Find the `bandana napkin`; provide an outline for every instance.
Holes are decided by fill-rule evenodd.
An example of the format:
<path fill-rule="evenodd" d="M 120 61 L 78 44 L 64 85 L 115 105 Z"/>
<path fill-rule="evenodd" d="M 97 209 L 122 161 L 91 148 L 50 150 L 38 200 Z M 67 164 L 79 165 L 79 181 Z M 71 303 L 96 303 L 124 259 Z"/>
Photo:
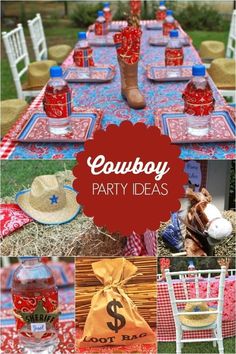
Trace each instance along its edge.
<path fill-rule="evenodd" d="M 0 230 L 1 232 L 0 237 L 2 238 L 9 235 L 26 224 L 33 221 L 33 219 L 32 219 L 23 212 L 17 204 L 1 204 L 0 207 Z"/>

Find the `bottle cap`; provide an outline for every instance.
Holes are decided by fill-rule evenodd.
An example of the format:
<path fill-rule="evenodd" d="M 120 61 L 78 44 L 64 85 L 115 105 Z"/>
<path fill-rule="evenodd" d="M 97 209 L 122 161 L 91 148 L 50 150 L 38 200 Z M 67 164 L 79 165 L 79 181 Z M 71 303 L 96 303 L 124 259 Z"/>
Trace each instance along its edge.
<path fill-rule="evenodd" d="M 195 267 L 193 261 L 190 260 L 188 263 L 189 265 L 189 267 Z"/>
<path fill-rule="evenodd" d="M 180 35 L 179 34 L 178 30 L 171 30 L 170 33 L 170 38 L 176 38 Z"/>
<path fill-rule="evenodd" d="M 167 16 L 172 16 L 173 14 L 173 10 L 167 10 L 166 13 Z"/>
<path fill-rule="evenodd" d="M 197 64 L 193 66 L 192 69 L 192 75 L 195 76 L 205 76 L 206 70 L 204 65 L 200 64 Z"/>
<path fill-rule="evenodd" d="M 105 2 L 104 5 L 104 7 L 110 7 L 110 3 L 109 2 Z"/>
<path fill-rule="evenodd" d="M 103 11 L 99 10 L 97 13 L 98 17 L 103 16 L 104 15 Z"/>
<path fill-rule="evenodd" d="M 165 1 L 160 1 L 160 6 L 165 6 Z"/>
<path fill-rule="evenodd" d="M 78 32 L 78 39 L 80 40 L 84 40 L 85 39 L 86 40 L 87 39 L 86 32 Z"/>
<path fill-rule="evenodd" d="M 62 77 L 63 71 L 62 73 L 62 68 L 59 66 L 52 66 L 50 69 L 50 76 L 51 78 L 58 77 Z"/>

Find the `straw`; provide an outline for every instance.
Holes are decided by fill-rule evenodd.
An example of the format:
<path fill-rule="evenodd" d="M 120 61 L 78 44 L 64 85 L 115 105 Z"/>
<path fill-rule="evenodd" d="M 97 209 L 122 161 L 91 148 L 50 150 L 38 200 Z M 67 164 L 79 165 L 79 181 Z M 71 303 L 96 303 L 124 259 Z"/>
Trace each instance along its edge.
<path fill-rule="evenodd" d="M 222 215 L 224 218 L 231 222 L 233 229 L 232 234 L 217 245 L 215 247 L 215 256 L 218 257 L 234 257 L 235 255 L 236 241 L 236 222 L 235 224 L 236 216 L 236 212 L 232 210 L 228 210 L 223 212 Z M 166 245 L 162 239 L 161 234 L 164 229 L 170 224 L 170 219 L 169 221 L 165 223 L 161 223 L 160 227 L 158 231 L 158 255 L 162 257 L 171 257 L 175 253 L 173 249 L 171 249 Z"/>
<path fill-rule="evenodd" d="M 126 293 L 136 305 L 141 316 L 148 322 L 150 326 L 155 327 L 156 325 L 156 257 L 129 257 L 128 260 L 134 264 L 138 268 L 137 272 L 137 276 L 135 276 L 126 283 L 123 287 Z M 89 311 L 92 298 L 95 293 L 103 288 L 103 285 L 95 276 L 92 269 L 92 263 L 102 259 L 94 256 L 90 258 L 76 258 L 76 265 L 75 275 L 76 289 L 75 299 L 76 305 L 76 325 L 81 328 L 83 328 Z"/>
<path fill-rule="evenodd" d="M 49 226 L 40 224 L 35 222 L 30 223 L 6 237 L 2 240 L 0 249 L 2 256 L 21 256 L 25 255 L 52 256 L 80 256 L 78 255 L 89 256 L 95 254 L 99 256 L 122 256 L 126 240 L 117 234 L 110 235 L 104 228 L 99 228 L 94 224 L 92 219 L 87 217 L 81 212 L 76 218 L 69 223 L 60 225 Z M 70 170 L 56 172 L 56 174 L 63 183 L 71 186 L 74 178 Z M 1 203 L 15 203 L 15 196 L 10 196 L 1 199 Z M 26 189 L 31 186 L 21 186 Z"/>

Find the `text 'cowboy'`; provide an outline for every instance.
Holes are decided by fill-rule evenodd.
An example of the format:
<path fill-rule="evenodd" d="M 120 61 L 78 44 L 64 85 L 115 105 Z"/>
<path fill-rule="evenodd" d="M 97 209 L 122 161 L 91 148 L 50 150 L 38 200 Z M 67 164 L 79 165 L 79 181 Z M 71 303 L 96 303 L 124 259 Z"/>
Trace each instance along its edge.
<path fill-rule="evenodd" d="M 169 172 L 170 168 L 168 166 L 168 162 L 160 162 L 156 163 L 152 161 L 145 162 L 144 164 L 138 156 L 134 161 L 122 161 L 124 162 L 119 161 L 115 163 L 111 161 L 106 161 L 105 155 L 98 155 L 92 162 L 92 157 L 88 157 L 87 161 L 87 165 L 91 168 L 91 173 L 94 175 L 98 175 L 102 173 L 106 174 L 110 174 L 112 173 L 117 174 L 121 174 L 123 175 L 128 173 L 132 173 L 136 175 L 142 173 L 149 174 L 156 173 L 155 180 L 160 181 L 165 174 Z"/>

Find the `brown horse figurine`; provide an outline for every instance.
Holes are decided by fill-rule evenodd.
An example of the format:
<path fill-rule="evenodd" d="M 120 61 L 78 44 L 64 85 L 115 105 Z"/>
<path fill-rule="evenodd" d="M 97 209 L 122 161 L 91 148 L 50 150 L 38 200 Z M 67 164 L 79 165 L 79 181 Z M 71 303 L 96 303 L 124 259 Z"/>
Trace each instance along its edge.
<path fill-rule="evenodd" d="M 230 222 L 224 218 L 222 216 L 220 212 L 214 204 L 212 204 L 212 198 L 208 191 L 204 188 L 199 192 L 195 192 L 189 187 L 186 191 L 186 196 L 190 202 L 185 214 L 180 217 L 180 221 L 185 224 L 187 231 L 184 241 L 184 245 L 187 256 L 210 256 L 214 254 L 214 246 L 232 233 L 232 226 Z"/>

